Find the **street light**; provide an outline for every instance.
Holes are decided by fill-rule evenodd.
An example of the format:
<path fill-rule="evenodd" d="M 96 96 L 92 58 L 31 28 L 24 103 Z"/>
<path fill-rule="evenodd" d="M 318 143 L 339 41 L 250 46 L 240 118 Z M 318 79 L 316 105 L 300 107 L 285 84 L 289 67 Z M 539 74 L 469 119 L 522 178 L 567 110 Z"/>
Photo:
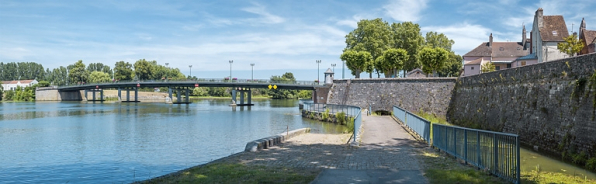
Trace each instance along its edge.
<path fill-rule="evenodd" d="M 169 73 L 169 69 L 167 70 L 166 71 L 165 80 L 167 81 L 168 78 L 167 75 Z M 165 63 L 166 67 L 167 69 L 169 64 L 169 63 Z"/>
<path fill-rule="evenodd" d="M 251 82 L 255 81 L 254 80 L 254 67 L 255 63 L 254 63 L 249 64 L 251 65 Z"/>
<path fill-rule="evenodd" d="M 321 62 L 321 60 L 316 60 L 317 65 L 318 67 L 318 69 L 317 76 L 318 74 L 317 83 L 320 83 L 320 73 L 319 66 Z"/>
<path fill-rule="evenodd" d="M 331 64 L 331 65 L 333 69 L 333 73 L 334 71 L 334 66 L 335 68 L 336 64 Z"/>
<path fill-rule="evenodd" d="M 233 60 L 229 60 L 230 66 L 230 78 L 229 79 L 231 83 L 232 81 L 232 66 Z"/>
<path fill-rule="evenodd" d="M 189 75 L 192 80 L 192 69 L 191 71 L 192 65 L 189 65 Z"/>
<path fill-rule="evenodd" d="M 344 73 L 345 69 L 344 71 L 345 64 L 345 61 L 342 61 L 342 79 L 345 79 Z"/>

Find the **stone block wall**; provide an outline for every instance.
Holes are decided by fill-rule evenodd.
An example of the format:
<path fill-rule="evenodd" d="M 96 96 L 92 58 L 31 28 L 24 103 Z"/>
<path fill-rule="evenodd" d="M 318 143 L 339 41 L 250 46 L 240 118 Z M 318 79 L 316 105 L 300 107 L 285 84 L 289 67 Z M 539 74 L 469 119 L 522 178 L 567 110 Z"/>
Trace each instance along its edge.
<path fill-rule="evenodd" d="M 561 155 L 565 152 L 569 154 L 576 154 L 584 151 L 591 156 L 596 156 L 596 123 L 595 119 L 596 111 L 596 54 L 590 54 L 543 63 L 482 74 L 458 79 L 447 114 L 448 121 L 457 125 L 475 128 L 518 134 L 522 143 L 549 152 Z"/>
<path fill-rule="evenodd" d="M 84 90 L 78 91 L 59 91 L 56 89 L 48 89 L 46 90 L 36 90 L 35 93 L 36 97 L 36 101 L 82 101 L 84 97 Z"/>
<path fill-rule="evenodd" d="M 432 113 L 445 118 L 446 110 L 450 101 L 451 93 L 455 85 L 456 78 L 423 78 L 413 79 L 403 78 L 389 79 L 383 78 L 381 79 L 358 79 L 334 80 L 334 83 L 330 91 L 327 103 L 332 104 L 352 105 L 367 108 L 371 106 L 373 111 L 392 111 L 392 107 L 395 105 L 405 108 L 409 111 L 416 112 L 422 110 L 428 113 Z"/>

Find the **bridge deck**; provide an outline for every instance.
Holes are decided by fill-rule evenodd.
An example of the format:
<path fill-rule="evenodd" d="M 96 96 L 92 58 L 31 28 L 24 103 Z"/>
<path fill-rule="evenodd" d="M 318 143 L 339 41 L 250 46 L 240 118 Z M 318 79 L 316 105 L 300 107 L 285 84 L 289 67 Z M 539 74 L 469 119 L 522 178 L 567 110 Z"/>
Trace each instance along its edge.
<path fill-rule="evenodd" d="M 279 89 L 312 90 L 316 87 L 320 87 L 324 86 L 315 82 L 308 82 L 300 81 L 284 83 L 280 82 L 274 82 L 266 80 L 237 80 L 233 81 L 215 80 L 196 80 L 192 81 L 125 81 L 102 83 L 95 83 L 75 85 L 57 87 L 58 90 L 63 91 L 71 91 L 88 89 L 99 88 L 105 89 L 106 88 L 114 88 L 137 87 L 137 86 L 144 87 L 194 87 L 198 84 L 199 87 L 231 87 L 254 88 L 269 88 L 269 85 L 278 87 L 276 88 Z"/>

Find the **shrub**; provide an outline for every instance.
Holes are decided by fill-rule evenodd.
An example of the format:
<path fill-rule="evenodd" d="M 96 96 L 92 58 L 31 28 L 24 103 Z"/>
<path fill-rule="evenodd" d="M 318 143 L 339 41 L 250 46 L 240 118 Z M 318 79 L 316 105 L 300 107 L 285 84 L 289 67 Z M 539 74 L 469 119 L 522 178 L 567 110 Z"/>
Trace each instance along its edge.
<path fill-rule="evenodd" d="M 324 113 L 322 113 L 322 117 L 323 121 L 328 121 L 329 119 L 329 109 L 326 109 Z"/>
<path fill-rule="evenodd" d="M 586 163 L 587 157 L 587 155 L 585 151 L 583 151 L 579 154 L 577 154 L 573 155 L 572 160 L 572 161 L 574 164 L 578 164 L 582 165 Z"/>
<path fill-rule="evenodd" d="M 346 114 L 343 112 L 337 112 L 336 115 L 337 123 L 341 124 L 345 124 L 346 122 Z"/>
<path fill-rule="evenodd" d="M 353 132 L 355 128 L 356 127 L 354 125 L 355 121 L 354 117 L 349 117 L 349 119 L 346 125 L 348 129 L 348 131 Z"/>
<path fill-rule="evenodd" d="M 596 171 L 596 157 L 593 157 L 588 160 L 587 161 L 585 167 L 586 165 L 586 168 L 592 171 Z"/>

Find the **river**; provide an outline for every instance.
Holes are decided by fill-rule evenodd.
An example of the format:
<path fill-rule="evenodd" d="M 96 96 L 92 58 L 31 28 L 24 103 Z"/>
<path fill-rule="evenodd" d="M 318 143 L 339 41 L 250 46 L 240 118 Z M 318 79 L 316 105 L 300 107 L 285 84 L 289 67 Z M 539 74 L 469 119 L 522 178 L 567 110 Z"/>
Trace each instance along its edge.
<path fill-rule="evenodd" d="M 287 130 L 310 127 L 314 133 L 335 133 L 345 131 L 345 127 L 315 121 L 300 117 L 297 100 L 270 100 L 253 100 L 255 106 L 231 108 L 228 100 L 197 100 L 188 105 L 176 105 L 161 103 L 123 103 L 111 102 L 101 103 L 77 102 L 0 103 L 0 182 L 33 183 L 126 183 L 148 179 L 173 172 L 243 151 L 246 143 L 253 140 L 281 133 Z"/>

